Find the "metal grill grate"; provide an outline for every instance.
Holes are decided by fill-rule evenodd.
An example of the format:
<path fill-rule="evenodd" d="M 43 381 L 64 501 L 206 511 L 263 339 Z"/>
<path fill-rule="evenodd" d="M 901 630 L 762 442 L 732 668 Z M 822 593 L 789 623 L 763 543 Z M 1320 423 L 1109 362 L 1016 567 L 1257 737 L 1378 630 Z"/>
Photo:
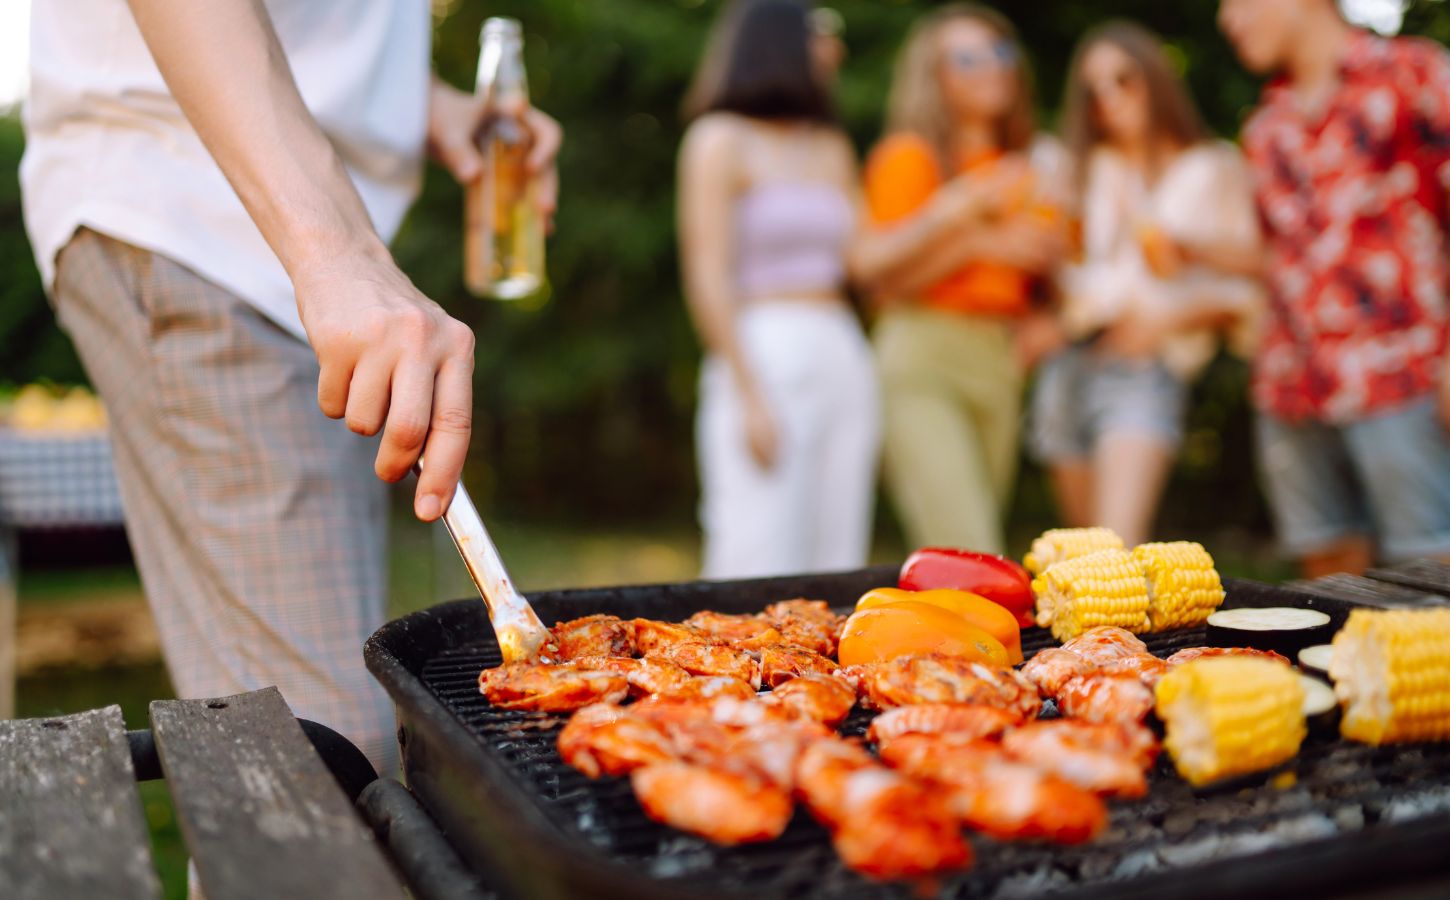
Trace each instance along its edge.
<path fill-rule="evenodd" d="M 1196 793 L 1173 774 L 1165 755 L 1152 775 L 1148 798 L 1113 804 L 1109 830 L 1092 844 L 1071 848 L 1001 843 L 975 836 L 977 867 L 944 885 L 943 897 L 1029 897 L 1061 887 L 1124 882 L 1146 874 L 1221 858 L 1255 853 L 1450 810 L 1450 745 L 1377 749 L 1348 744 L 1328 734 L 1311 734 L 1295 766 L 1295 784 L 1269 789 L 1263 777 L 1206 793 Z M 727 891 L 789 897 L 910 897 L 907 887 L 873 885 L 842 868 L 823 830 L 801 811 L 777 842 L 725 849 L 654 823 L 641 812 L 626 779 L 590 780 L 561 763 L 554 744 L 563 716 L 495 710 L 476 692 L 479 670 L 500 663 L 496 647 L 481 642 L 431 658 L 422 670 L 422 681 L 474 735 L 511 766 L 517 778 L 531 787 L 555 822 L 636 871 Z M 1151 651 L 1161 656 L 1205 643 L 1202 629 L 1147 637 Z M 1027 655 L 1054 643 L 1040 628 L 1022 634 Z M 869 717 L 857 711 L 842 728 L 845 734 L 862 734 Z"/>

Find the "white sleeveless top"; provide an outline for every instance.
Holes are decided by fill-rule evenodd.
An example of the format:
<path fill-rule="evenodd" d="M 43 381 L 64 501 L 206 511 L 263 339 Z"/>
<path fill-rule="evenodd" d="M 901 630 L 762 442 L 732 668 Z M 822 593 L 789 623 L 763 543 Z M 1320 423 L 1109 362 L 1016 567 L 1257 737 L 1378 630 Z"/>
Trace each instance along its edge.
<path fill-rule="evenodd" d="M 304 336 L 289 279 L 231 188 L 170 95 L 124 0 L 35 0 L 32 12 L 30 90 L 23 112 L 28 141 L 20 170 L 26 226 L 48 290 L 54 281 L 55 257 L 80 225 L 171 258 L 243 298 L 299 337 Z M 383 240 L 391 240 L 420 184 L 427 111 L 431 19 L 427 0 L 265 0 L 304 101 L 339 152 Z"/>

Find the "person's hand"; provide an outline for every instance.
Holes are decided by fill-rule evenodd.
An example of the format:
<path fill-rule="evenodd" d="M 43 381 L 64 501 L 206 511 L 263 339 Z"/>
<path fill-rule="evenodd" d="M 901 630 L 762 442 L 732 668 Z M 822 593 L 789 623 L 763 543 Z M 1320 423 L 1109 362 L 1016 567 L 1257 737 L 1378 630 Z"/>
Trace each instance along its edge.
<path fill-rule="evenodd" d="M 418 479 L 414 507 L 417 517 L 428 522 L 441 516 L 451 500 L 463 466 L 471 434 L 474 337 L 471 330 L 417 290 L 380 244 L 359 252 L 326 256 L 294 273 L 294 284 L 304 328 L 321 366 L 318 387 L 318 405 L 329 418 L 345 418 L 351 431 L 363 435 L 383 434 L 374 468 L 379 477 L 393 483 L 403 478 L 426 450 L 427 466 Z"/>
<path fill-rule="evenodd" d="M 1162 227 L 1149 223 L 1140 223 L 1135 230 L 1144 260 L 1152 274 L 1159 278 L 1174 278 L 1190 260 L 1188 248 L 1173 239 Z"/>
<path fill-rule="evenodd" d="M 1022 203 L 1030 181 L 1030 171 L 1025 162 L 1009 158 L 993 166 L 989 171 L 962 174 L 953 178 L 941 187 L 935 200 L 945 221 L 955 227 L 1000 218 Z"/>
<path fill-rule="evenodd" d="M 1045 274 L 1062 260 L 1067 250 L 1067 241 L 1062 229 L 1027 216 L 1017 216 L 993 229 L 986 237 L 982 258 L 987 261 L 1037 274 Z"/>
<path fill-rule="evenodd" d="M 1140 305 L 1130 309 L 1117 321 L 1106 329 L 1098 343 L 1100 349 L 1112 355 L 1131 360 L 1144 360 L 1156 357 L 1164 342 L 1174 329 L 1174 324 L 1170 315 L 1163 310 Z"/>
<path fill-rule="evenodd" d="M 772 468 L 777 460 L 779 447 L 779 433 L 773 417 L 763 397 L 753 391 L 746 394 L 744 405 L 744 415 L 745 435 L 751 456 L 760 468 L 767 470 Z"/>
<path fill-rule="evenodd" d="M 1044 359 L 1058 352 L 1068 344 L 1067 336 L 1056 316 L 1048 312 L 1035 312 L 1021 321 L 1017 327 L 1014 336 L 1014 347 L 1019 364 L 1024 372 L 1031 371 Z"/>
<path fill-rule="evenodd" d="M 535 202 L 550 226 L 557 203 L 558 182 L 555 161 L 562 142 L 562 129 L 552 117 L 530 106 L 489 110 L 482 99 L 462 91 L 434 76 L 430 92 L 427 136 L 429 153 L 451 173 L 460 184 L 469 184 L 483 173 L 484 159 L 476 141 L 479 130 L 489 115 L 495 112 L 516 118 L 529 136 L 530 147 L 527 165 L 536 185 Z"/>

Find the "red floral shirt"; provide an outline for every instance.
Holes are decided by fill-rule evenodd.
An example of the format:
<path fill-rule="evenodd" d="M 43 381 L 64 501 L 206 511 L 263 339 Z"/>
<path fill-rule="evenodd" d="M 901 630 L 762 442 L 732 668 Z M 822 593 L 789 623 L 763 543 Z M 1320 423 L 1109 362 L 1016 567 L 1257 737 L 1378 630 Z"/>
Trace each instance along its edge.
<path fill-rule="evenodd" d="M 1243 147 L 1253 170 L 1257 199 L 1269 248 L 1270 311 L 1254 367 L 1253 392 L 1257 407 L 1291 421 L 1351 422 L 1403 404 L 1434 390 L 1447 344 L 1450 241 L 1447 237 L 1447 196 L 1450 192 L 1450 57 L 1440 45 L 1420 39 L 1386 39 L 1357 32 L 1346 49 L 1339 88 L 1322 113 L 1306 116 L 1286 83 L 1272 83 L 1244 129 Z"/>

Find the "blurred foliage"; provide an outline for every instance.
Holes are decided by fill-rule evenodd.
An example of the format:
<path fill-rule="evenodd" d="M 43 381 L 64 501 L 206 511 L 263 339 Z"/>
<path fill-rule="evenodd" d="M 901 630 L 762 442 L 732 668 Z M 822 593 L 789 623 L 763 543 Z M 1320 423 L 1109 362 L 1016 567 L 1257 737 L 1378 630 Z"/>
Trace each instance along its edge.
<path fill-rule="evenodd" d="M 677 107 L 719 3 L 700 0 L 435 0 L 435 65 L 444 78 L 464 87 L 473 81 L 479 27 L 485 15 L 513 15 L 526 26 L 526 59 L 535 101 L 563 122 L 568 137 L 560 160 L 564 195 L 548 253 L 554 300 L 542 311 L 526 312 L 469 297 L 461 288 L 461 195 L 445 174 L 431 166 L 422 196 L 395 244 L 397 257 L 419 286 L 473 326 L 479 335 L 477 440 L 470 481 L 490 505 L 511 515 L 605 519 L 687 517 L 695 499 L 691 428 L 698 349 L 682 307 L 675 254 L 673 207 L 674 156 L 682 130 Z M 1084 29 L 1111 15 L 1138 19 L 1166 36 L 1211 124 L 1231 137 L 1256 96 L 1257 84 L 1240 69 L 1214 25 L 1215 0 L 1100 0 L 1088 2 L 999 3 L 1017 23 L 1036 67 L 1044 123 L 1051 125 L 1072 44 Z M 1262 506 L 1254 489 L 1243 366 L 1220 360 L 1198 390 L 1188 443 L 1165 510 L 1164 529 L 1174 531 L 1229 522 L 1262 529 Z M 21 232 L 14 170 L 22 139 L 13 121 L 0 129 L 0 380 L 80 378 L 74 355 L 52 324 Z M 850 53 L 840 84 L 840 108 L 848 129 L 863 152 L 877 136 L 893 57 L 911 20 L 934 4 L 917 0 L 838 0 Z M 1450 10 L 1439 0 L 1416 0 L 1407 17 L 1406 31 L 1450 39 Z M 1027 469 L 1017 518 L 1035 522 L 1051 517 L 1040 473 Z"/>

